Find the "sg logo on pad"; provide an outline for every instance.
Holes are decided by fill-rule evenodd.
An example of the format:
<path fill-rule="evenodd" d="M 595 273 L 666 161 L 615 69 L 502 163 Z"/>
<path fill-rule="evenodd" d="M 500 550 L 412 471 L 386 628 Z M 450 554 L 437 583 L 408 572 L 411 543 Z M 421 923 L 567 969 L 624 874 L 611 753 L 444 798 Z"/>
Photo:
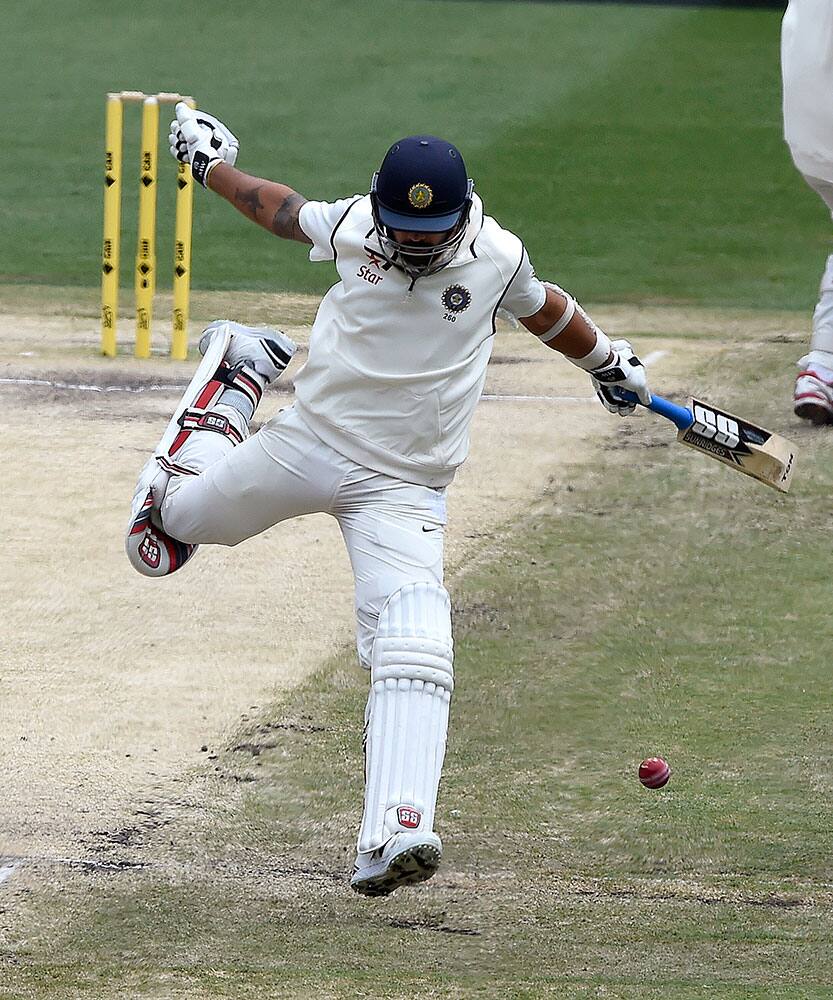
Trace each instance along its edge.
<path fill-rule="evenodd" d="M 397 818 L 400 825 L 409 829 L 415 829 L 419 827 L 421 820 L 421 815 L 420 811 L 412 807 L 406 806 L 399 806 L 397 810 Z"/>

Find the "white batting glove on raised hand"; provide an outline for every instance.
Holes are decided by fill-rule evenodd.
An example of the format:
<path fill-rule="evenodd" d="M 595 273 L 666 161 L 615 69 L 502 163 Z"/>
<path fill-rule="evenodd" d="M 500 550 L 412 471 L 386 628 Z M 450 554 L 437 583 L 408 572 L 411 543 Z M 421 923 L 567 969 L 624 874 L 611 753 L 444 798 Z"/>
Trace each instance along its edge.
<path fill-rule="evenodd" d="M 171 122 L 169 140 L 171 153 L 177 160 L 190 164 L 193 177 L 206 188 L 210 171 L 220 162 L 235 164 L 239 150 L 239 142 L 232 132 L 214 116 L 191 108 L 184 102 L 179 102 L 175 108 L 176 118 Z"/>
<path fill-rule="evenodd" d="M 625 417 L 634 412 L 636 404 L 622 399 L 616 390 L 626 390 L 635 394 L 643 405 L 648 405 L 651 401 L 651 395 L 647 387 L 647 376 L 646 371 L 639 358 L 635 356 L 631 345 L 626 339 L 611 342 L 614 358 L 602 366 L 589 372 L 593 385 L 600 400 L 607 410 Z"/>

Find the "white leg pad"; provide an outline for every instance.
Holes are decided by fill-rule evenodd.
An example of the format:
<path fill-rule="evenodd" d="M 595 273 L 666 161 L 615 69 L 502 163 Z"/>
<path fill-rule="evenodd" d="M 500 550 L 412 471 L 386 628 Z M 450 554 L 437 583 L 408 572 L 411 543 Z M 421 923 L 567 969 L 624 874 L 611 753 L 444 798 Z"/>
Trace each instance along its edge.
<path fill-rule="evenodd" d="M 181 431 L 180 419 L 185 411 L 194 406 L 209 384 L 223 359 L 231 338 L 231 331 L 226 329 L 213 338 L 207 350 L 195 372 L 154 452 L 157 458 L 167 456 L 171 446 Z"/>
<path fill-rule="evenodd" d="M 197 549 L 196 545 L 183 543 L 169 536 L 158 522 L 158 510 L 172 475 L 196 475 L 248 435 L 248 424 L 237 411 L 218 402 L 228 386 L 215 378 L 231 339 L 231 330 L 226 326 L 213 337 L 154 452 L 142 471 L 134 493 L 125 541 L 126 555 L 136 570 L 145 576 L 166 576 L 183 566 Z M 250 391 L 259 399 L 261 385 L 253 383 Z M 193 434 L 196 429 L 214 433 Z"/>
<path fill-rule="evenodd" d="M 184 393 L 167 427 L 154 452 L 154 456 L 161 467 L 174 474 L 199 474 L 205 466 L 201 463 L 185 463 L 183 449 L 191 435 L 190 431 L 199 429 L 199 420 L 210 421 L 216 416 L 212 412 L 227 387 L 214 378 L 224 357 L 232 335 L 228 328 L 222 328 L 212 339 L 188 387 Z"/>
<path fill-rule="evenodd" d="M 404 586 L 390 597 L 382 609 L 374 641 L 371 665 L 371 689 L 366 712 L 365 747 L 366 780 L 364 814 L 358 840 L 358 853 L 377 851 L 396 833 L 418 830 L 431 831 L 445 751 L 450 701 L 453 685 L 453 650 L 449 593 L 434 583 L 420 582 Z"/>

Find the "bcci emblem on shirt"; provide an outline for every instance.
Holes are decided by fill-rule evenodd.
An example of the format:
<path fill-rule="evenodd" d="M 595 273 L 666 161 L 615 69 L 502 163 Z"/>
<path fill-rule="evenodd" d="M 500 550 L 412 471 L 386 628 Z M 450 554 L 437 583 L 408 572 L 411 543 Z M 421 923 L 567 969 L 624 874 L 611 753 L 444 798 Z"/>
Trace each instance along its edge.
<path fill-rule="evenodd" d="M 471 302 L 471 293 L 466 287 L 459 284 L 455 284 L 446 288 L 442 294 L 442 303 L 446 310 L 453 313 L 459 313 L 468 308 Z"/>

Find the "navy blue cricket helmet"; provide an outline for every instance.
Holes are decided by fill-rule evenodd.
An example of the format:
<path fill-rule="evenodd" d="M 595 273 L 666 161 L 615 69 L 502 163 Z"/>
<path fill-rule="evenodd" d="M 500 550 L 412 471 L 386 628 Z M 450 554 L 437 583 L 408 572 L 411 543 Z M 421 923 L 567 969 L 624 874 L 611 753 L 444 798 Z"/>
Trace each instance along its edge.
<path fill-rule="evenodd" d="M 414 278 L 434 273 L 450 262 L 462 242 L 472 203 L 473 183 L 468 176 L 462 156 L 454 145 L 435 136 L 419 135 L 404 138 L 393 144 L 387 152 L 379 170 L 374 174 L 371 185 L 371 201 L 375 228 L 384 253 L 388 260 Z M 438 243 L 429 245 L 418 236 L 396 239 L 394 231 L 407 234 L 442 233 L 448 235 Z"/>

